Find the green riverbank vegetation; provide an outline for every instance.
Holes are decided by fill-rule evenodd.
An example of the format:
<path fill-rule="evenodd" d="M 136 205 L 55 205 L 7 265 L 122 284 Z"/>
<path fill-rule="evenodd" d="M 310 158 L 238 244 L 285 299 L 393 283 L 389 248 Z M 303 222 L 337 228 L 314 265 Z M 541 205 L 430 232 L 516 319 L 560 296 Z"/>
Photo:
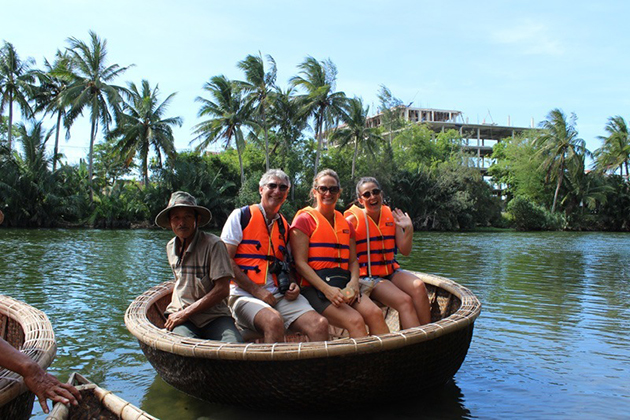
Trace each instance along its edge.
<path fill-rule="evenodd" d="M 625 119 L 617 115 L 604 122 L 600 148 L 590 152 L 576 130 L 576 116 L 553 108 L 538 129 L 498 142 L 494 147 L 490 184 L 474 166 L 474 158 L 462 151 L 462 138 L 457 130 L 435 133 L 427 127 L 403 121 L 395 107 L 403 104 L 383 85 L 378 92 L 380 104 L 372 113 L 381 113 L 381 127 L 371 128 L 366 124 L 370 111 L 360 97 L 336 90 L 337 68 L 331 60 L 306 57 L 285 86 L 278 85 L 276 64 L 272 56 L 249 55 L 235 65 L 243 73 L 240 81 L 209 73 L 207 81 L 199 80 L 198 120 L 189 139 L 192 150 L 176 151 L 173 129 L 182 125 L 182 119 L 169 106 L 175 93 L 159 91 L 157 80 L 121 81 L 130 65 L 113 64 L 104 40 L 91 31 L 86 40 L 71 37 L 57 54 L 38 68 L 33 58 L 20 56 L 11 43 L 5 41 L 0 50 L 0 208 L 5 216 L 3 227 L 88 227 L 107 228 L 150 227 L 157 212 L 166 206 L 171 191 L 186 190 L 212 211 L 214 228 L 220 228 L 233 208 L 258 201 L 257 181 L 268 168 L 282 168 L 294 182 L 283 211 L 290 221 L 296 211 L 307 204 L 313 175 L 325 167 L 333 168 L 340 174 L 343 190 L 339 206 L 346 207 L 353 203 L 355 182 L 362 176 L 374 176 L 382 182 L 388 204 L 408 211 L 417 230 L 466 230 L 491 227 L 511 227 L 523 230 L 555 230 L 562 229 L 630 231 L 630 185 L 628 181 L 630 137 Z M 76 164 L 68 164 L 59 150 L 60 137 L 69 135 L 78 119 L 90 122 L 90 136 L 84 140 L 90 152 Z"/>

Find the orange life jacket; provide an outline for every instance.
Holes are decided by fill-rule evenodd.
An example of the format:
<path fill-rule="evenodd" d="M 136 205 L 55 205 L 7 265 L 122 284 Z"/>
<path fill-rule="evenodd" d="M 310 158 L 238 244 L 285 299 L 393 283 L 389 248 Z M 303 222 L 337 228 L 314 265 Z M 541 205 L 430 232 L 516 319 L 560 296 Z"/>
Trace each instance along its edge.
<path fill-rule="evenodd" d="M 384 277 L 391 274 L 401 266 L 395 261 L 396 248 L 395 237 L 396 227 L 390 207 L 382 205 L 378 224 L 367 215 L 369 225 L 370 237 L 370 263 L 372 276 Z M 351 214 L 354 216 L 357 222 L 355 226 L 356 236 L 356 246 L 357 258 L 359 262 L 360 276 L 364 277 L 369 275 L 368 268 L 368 253 L 366 220 L 364 210 L 354 205 L 343 214 L 347 217 Z"/>
<path fill-rule="evenodd" d="M 333 227 L 323 215 L 316 209 L 312 207 L 307 207 L 298 211 L 295 216 L 294 221 L 301 213 L 306 213 L 316 221 L 316 227 L 309 239 L 308 265 L 315 270 L 330 268 L 341 268 L 345 270 L 349 270 L 350 245 L 350 227 L 347 221 L 340 212 L 335 211 L 335 222 Z M 306 287 L 310 285 L 306 280 L 302 279 L 301 285 Z"/>
<path fill-rule="evenodd" d="M 270 264 L 277 259 L 284 259 L 283 250 L 286 250 L 286 235 L 280 233 L 278 221 L 273 224 L 271 234 L 269 234 L 265 218 L 258 205 L 253 205 L 248 207 L 251 213 L 251 218 L 246 226 L 243 230 L 243 239 L 237 248 L 234 260 L 241 270 L 255 283 L 261 285 L 265 284 L 267 279 Z M 281 214 L 280 217 L 285 226 L 288 226 L 286 220 Z M 277 276 L 272 274 L 275 283 L 277 286 Z"/>

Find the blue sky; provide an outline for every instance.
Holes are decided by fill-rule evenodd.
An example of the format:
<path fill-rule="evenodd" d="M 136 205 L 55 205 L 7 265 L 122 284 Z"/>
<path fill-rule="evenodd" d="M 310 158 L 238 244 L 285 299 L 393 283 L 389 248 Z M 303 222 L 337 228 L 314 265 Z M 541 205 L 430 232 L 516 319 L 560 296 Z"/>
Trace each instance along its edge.
<path fill-rule="evenodd" d="M 532 119 L 536 125 L 555 107 L 577 115 L 577 129 L 591 151 L 598 148 L 608 117 L 620 115 L 630 120 L 630 88 L 628 82 L 630 36 L 627 30 L 630 1 L 447 1 L 281 1 L 143 1 L 30 0 L 7 2 L 1 8 L 3 15 L 0 38 L 13 44 L 22 58 L 33 57 L 41 67 L 44 57 L 52 59 L 56 50 L 66 48 L 69 36 L 87 41 L 91 29 L 108 42 L 109 64 L 136 65 L 115 82 L 120 85 L 145 79 L 159 86 L 163 98 L 177 91 L 168 115 L 183 117 L 184 125 L 175 131 L 177 150 L 189 149 L 199 104 L 194 99 L 203 94 L 202 86 L 212 76 L 222 74 L 235 80 L 243 77 L 235 64 L 250 54 L 270 54 L 277 61 L 279 86 L 286 87 L 289 78 L 297 74 L 297 65 L 310 55 L 320 60 L 331 59 L 338 68 L 337 88 L 350 96 L 361 96 L 374 112 L 380 84 L 388 87 L 394 95 L 413 106 L 460 110 L 470 123 L 495 123 L 506 126 L 509 116 L 512 126 L 530 126 Z M 61 150 L 72 163 L 88 153 L 89 133 L 88 122 L 79 122 L 72 128 L 70 141 L 61 140 Z"/>

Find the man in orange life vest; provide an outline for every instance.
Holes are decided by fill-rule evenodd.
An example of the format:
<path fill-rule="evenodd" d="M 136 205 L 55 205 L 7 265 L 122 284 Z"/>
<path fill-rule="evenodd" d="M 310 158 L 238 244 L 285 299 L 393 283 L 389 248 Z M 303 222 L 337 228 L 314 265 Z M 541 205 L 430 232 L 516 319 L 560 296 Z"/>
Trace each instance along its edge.
<path fill-rule="evenodd" d="M 238 326 L 243 330 L 245 338 L 252 333 L 262 334 L 266 343 L 284 341 L 285 330 L 290 329 L 308 336 L 310 341 L 322 341 L 328 339 L 328 321 L 314 310 L 300 292 L 300 288 L 292 278 L 288 268 L 289 255 L 287 245 L 289 223 L 278 211 L 286 200 L 291 183 L 285 172 L 273 168 L 264 174 L 259 183 L 260 203 L 234 210 L 226 221 L 221 236 L 227 247 L 232 263 L 235 276 L 231 288 L 229 303 Z"/>

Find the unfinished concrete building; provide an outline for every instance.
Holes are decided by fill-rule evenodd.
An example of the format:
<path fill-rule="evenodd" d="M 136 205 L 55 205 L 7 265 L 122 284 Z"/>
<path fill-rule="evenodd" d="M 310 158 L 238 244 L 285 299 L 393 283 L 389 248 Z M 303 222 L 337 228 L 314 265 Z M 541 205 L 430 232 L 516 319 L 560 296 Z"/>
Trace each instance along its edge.
<path fill-rule="evenodd" d="M 414 108 L 402 105 L 393 109 L 403 120 L 423 124 L 437 133 L 453 129 L 458 131 L 462 137 L 463 146 L 464 150 L 470 152 L 472 156 L 471 163 L 484 174 L 492 163 L 490 158 L 494 144 L 508 137 L 512 137 L 533 127 L 533 120 L 530 127 L 512 127 L 508 118 L 507 126 L 501 126 L 494 123 L 471 124 L 465 121 L 461 111 L 424 108 Z M 378 114 L 368 119 L 368 127 L 377 127 L 382 126 L 383 114 Z"/>

